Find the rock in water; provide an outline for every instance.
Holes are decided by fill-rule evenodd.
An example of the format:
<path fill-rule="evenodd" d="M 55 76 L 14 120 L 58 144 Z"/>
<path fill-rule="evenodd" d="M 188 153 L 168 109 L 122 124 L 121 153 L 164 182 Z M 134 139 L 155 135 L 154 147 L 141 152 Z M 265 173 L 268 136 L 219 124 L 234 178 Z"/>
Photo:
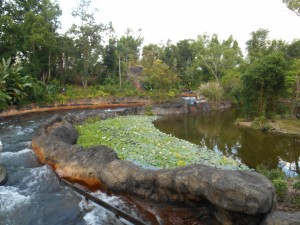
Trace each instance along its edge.
<path fill-rule="evenodd" d="M 6 182 L 8 178 L 8 176 L 6 170 L 2 167 L 0 167 L 0 185 L 4 185 Z"/>

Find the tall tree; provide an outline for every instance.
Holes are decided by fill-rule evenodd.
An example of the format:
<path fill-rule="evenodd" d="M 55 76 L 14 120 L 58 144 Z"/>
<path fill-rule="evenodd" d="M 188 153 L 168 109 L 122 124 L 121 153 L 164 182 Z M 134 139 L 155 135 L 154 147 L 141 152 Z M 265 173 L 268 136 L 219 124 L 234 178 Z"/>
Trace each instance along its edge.
<path fill-rule="evenodd" d="M 0 11 L 1 15 L 0 20 L 0 51 L 0 55 L 6 57 L 9 55 L 14 62 L 17 58 L 27 63 L 24 66 L 24 71 L 38 77 L 43 77 L 46 81 L 46 76 L 50 76 L 51 72 L 51 61 L 52 55 L 51 53 L 56 46 L 55 40 L 58 35 L 56 32 L 59 26 L 58 17 L 60 16 L 61 12 L 57 3 L 54 3 L 50 0 L 33 0 L 29 1 L 16 0 L 12 1 L 6 1 L 2 2 L 2 7 Z"/>
<path fill-rule="evenodd" d="M 81 23 L 79 25 L 73 24 L 69 32 L 72 36 L 74 40 L 77 53 L 76 63 L 77 67 L 77 72 L 81 79 L 83 88 L 87 88 L 88 82 L 92 77 L 93 75 L 93 70 L 95 66 L 100 59 L 103 48 L 102 41 L 103 43 L 102 32 L 111 28 L 110 24 L 107 26 L 101 23 L 96 23 L 94 16 L 94 14 L 97 10 L 96 9 L 92 10 L 90 8 L 91 4 L 91 0 L 79 0 L 77 8 L 74 9 L 72 15 L 79 18 Z"/>
<path fill-rule="evenodd" d="M 148 90 L 154 90 L 158 91 L 165 92 L 165 93 L 177 88 L 180 82 L 180 79 L 177 74 L 170 70 L 169 66 L 165 64 L 160 60 L 155 60 L 152 64 L 152 65 L 144 69 L 143 74 L 142 72 L 141 80 L 144 84 L 144 87 Z"/>
<path fill-rule="evenodd" d="M 283 93 L 284 87 L 284 81 L 285 73 L 287 68 L 287 64 L 283 54 L 274 52 L 275 53 L 262 56 L 254 61 L 247 67 L 246 71 L 242 74 L 243 88 L 243 108 L 248 117 L 265 116 L 267 112 L 274 112 L 276 108 L 277 102 L 279 95 Z"/>
<path fill-rule="evenodd" d="M 226 70 L 229 70 L 239 66 L 242 61 L 242 54 L 240 49 L 236 40 L 235 41 L 231 35 L 228 39 L 221 42 L 216 34 L 215 34 L 210 37 L 206 35 L 199 36 L 196 44 L 197 52 L 195 62 L 193 66 L 197 71 L 203 71 L 208 74 L 208 78 L 213 78 L 218 82 L 221 77 L 225 74 Z"/>
<path fill-rule="evenodd" d="M 138 61 L 140 54 L 140 49 L 144 39 L 141 34 L 141 29 L 139 29 L 137 34 L 134 33 L 133 30 L 129 29 L 127 29 L 126 33 L 119 39 L 117 43 L 118 53 L 120 56 L 122 61 L 126 63 L 132 63 Z"/>
<path fill-rule="evenodd" d="M 142 65 L 145 67 L 151 66 L 156 60 L 162 60 L 163 50 L 163 48 L 155 44 L 150 44 L 143 47 L 142 56 Z"/>
<path fill-rule="evenodd" d="M 271 42 L 269 39 L 269 31 L 265 29 L 259 29 L 259 30 L 251 32 L 251 39 L 246 42 L 246 47 L 248 54 L 248 58 L 249 62 L 253 62 L 254 61 L 258 58 L 266 54 L 267 50 L 269 47 L 271 43 Z"/>

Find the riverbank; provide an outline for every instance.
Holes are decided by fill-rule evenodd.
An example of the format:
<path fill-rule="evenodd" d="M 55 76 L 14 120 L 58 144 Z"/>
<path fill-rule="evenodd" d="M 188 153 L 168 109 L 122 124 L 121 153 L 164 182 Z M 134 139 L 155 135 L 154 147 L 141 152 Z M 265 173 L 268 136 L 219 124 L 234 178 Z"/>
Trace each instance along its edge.
<path fill-rule="evenodd" d="M 6 117 L 26 114 L 30 113 L 34 113 L 52 111 L 66 110 L 79 109 L 91 109 L 112 108 L 133 107 L 140 106 L 151 105 L 155 103 L 151 100 L 143 98 L 127 97 L 100 97 L 98 98 L 89 98 L 85 99 L 73 100 L 67 102 L 63 104 L 60 103 L 48 104 L 44 106 L 41 106 L 34 103 L 27 105 L 23 107 L 19 108 L 12 106 L 6 110 L 0 111 L 0 117 Z"/>
<path fill-rule="evenodd" d="M 299 136 L 300 138 L 300 120 L 295 120 L 297 119 L 293 120 L 278 120 L 268 121 L 267 125 L 269 126 L 269 129 L 264 130 L 264 131 L 276 133 L 280 133 L 282 134 Z M 238 120 L 240 121 L 236 121 L 236 123 L 238 126 L 242 126 L 246 127 L 256 129 L 254 128 L 253 127 L 253 122 L 251 121 L 242 121 Z"/>

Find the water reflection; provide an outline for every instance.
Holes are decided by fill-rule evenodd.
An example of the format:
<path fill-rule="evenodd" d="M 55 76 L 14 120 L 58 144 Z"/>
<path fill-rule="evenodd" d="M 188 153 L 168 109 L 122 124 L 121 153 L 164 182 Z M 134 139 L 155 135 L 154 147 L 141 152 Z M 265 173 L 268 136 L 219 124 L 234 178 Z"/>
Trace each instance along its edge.
<path fill-rule="evenodd" d="M 164 132 L 199 145 L 204 145 L 213 150 L 214 151 L 221 152 L 227 156 L 231 156 L 241 161 L 250 167 L 253 168 L 260 164 L 264 164 L 272 168 L 275 168 L 280 165 L 288 175 L 295 175 L 295 172 L 299 174 L 300 138 L 294 136 L 263 132 L 243 127 L 239 127 L 234 124 L 235 119 L 238 118 L 239 114 L 236 110 L 229 110 L 231 111 L 175 115 L 163 117 L 155 122 L 157 128 Z"/>

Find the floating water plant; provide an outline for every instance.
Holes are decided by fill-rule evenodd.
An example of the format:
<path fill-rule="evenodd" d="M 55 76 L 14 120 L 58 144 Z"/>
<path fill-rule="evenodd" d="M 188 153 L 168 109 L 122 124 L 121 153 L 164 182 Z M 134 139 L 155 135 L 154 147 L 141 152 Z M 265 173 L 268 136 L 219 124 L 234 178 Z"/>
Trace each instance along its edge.
<path fill-rule="evenodd" d="M 152 123 L 157 117 L 153 116 L 122 116 L 100 121 L 95 121 L 91 120 L 83 124 L 76 127 L 79 133 L 79 138 L 77 143 L 85 147 L 100 145 L 105 145 L 113 148 L 121 159 L 128 160 L 145 167 L 152 168 L 174 168 L 179 166 L 183 166 L 191 164 L 202 164 L 222 168 L 238 170 L 246 170 L 250 168 L 233 159 L 214 152 L 208 149 L 177 138 L 173 136 L 160 132 Z"/>

